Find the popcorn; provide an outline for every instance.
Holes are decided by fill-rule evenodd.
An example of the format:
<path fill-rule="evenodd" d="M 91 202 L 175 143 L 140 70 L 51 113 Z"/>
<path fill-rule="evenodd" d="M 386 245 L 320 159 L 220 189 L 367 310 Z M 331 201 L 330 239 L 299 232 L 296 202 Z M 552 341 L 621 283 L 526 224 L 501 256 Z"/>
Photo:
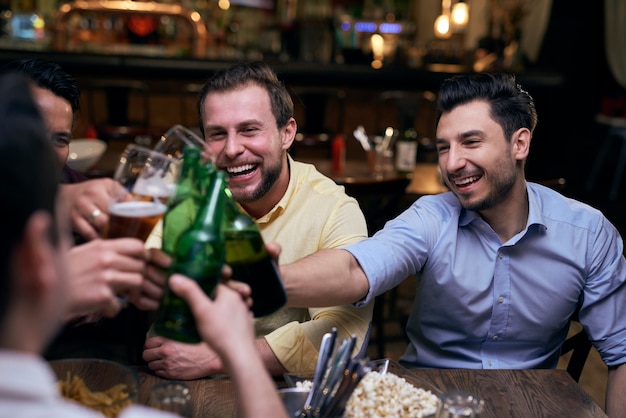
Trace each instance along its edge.
<path fill-rule="evenodd" d="M 369 418 L 373 417 L 400 418 L 422 418 L 432 416 L 436 413 L 439 403 L 438 397 L 429 391 L 414 386 L 403 378 L 391 373 L 381 373 L 373 371 L 365 375 L 353 392 L 347 403 L 343 418 Z M 296 382 L 296 386 L 310 389 L 312 384 L 310 380 Z"/>
<path fill-rule="evenodd" d="M 402 378 L 391 373 L 381 374 L 377 372 L 371 372 L 365 375 L 349 399 L 343 417 L 349 418 L 384 417 L 393 418 L 419 418 L 426 417 L 436 414 L 439 402 L 437 396 L 426 390 L 414 386 Z"/>

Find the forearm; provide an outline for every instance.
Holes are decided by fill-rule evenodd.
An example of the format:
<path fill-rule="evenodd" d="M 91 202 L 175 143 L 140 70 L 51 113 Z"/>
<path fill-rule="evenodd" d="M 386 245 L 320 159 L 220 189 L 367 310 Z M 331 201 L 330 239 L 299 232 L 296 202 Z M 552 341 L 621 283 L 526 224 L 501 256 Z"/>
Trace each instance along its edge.
<path fill-rule="evenodd" d="M 626 362 L 616 367 L 609 367 L 606 397 L 606 412 L 609 417 L 614 418 L 626 418 Z"/>
<path fill-rule="evenodd" d="M 367 278 L 357 261 L 349 252 L 344 250 L 329 249 L 319 251 L 293 263 L 280 266 L 284 286 L 287 293 L 289 306 L 310 307 L 317 307 L 350 304 L 358 301 L 365 297 L 369 289 Z"/>
<path fill-rule="evenodd" d="M 276 387 L 260 357 L 254 353 L 250 353 L 246 361 L 237 360 L 238 366 L 231 364 L 227 365 L 232 381 L 235 386 L 235 391 L 238 401 L 237 403 L 239 411 L 238 416 L 242 418 L 255 417 L 288 417 L 280 399 L 277 394 Z"/>
<path fill-rule="evenodd" d="M 280 362 L 264 338 L 258 338 L 256 341 L 257 349 L 264 363 L 266 368 L 272 376 L 281 376 L 288 371 L 285 368 Z"/>

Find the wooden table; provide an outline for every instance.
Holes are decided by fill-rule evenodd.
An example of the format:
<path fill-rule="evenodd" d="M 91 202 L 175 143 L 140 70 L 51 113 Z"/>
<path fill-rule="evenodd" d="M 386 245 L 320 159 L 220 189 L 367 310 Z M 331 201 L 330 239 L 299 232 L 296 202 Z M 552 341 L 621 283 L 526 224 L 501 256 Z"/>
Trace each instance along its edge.
<path fill-rule="evenodd" d="M 440 393 L 453 390 L 465 390 L 480 396 L 485 402 L 485 409 L 480 418 L 489 418 L 518 417 L 522 418 L 539 417 L 607 417 L 602 410 L 578 385 L 564 370 L 465 370 L 415 369 L 409 370 L 392 361 L 388 371 L 403 377 L 414 385 Z M 185 382 L 190 388 L 194 405 L 194 417 L 236 417 L 233 385 L 229 378 L 224 376 L 215 377 Z M 147 403 L 150 390 L 153 386 L 165 380 L 152 374 L 147 370 L 143 369 L 139 371 L 141 382 L 139 403 Z M 284 381 L 278 380 L 277 387 L 285 386 Z"/>
<path fill-rule="evenodd" d="M 594 417 L 606 417 L 605 413 L 580 387 L 565 370 L 549 369 L 517 370 L 414 369 L 408 370 L 393 362 L 388 371 L 401 376 L 417 386 L 422 381 L 433 386 L 443 392 L 458 390 L 468 391 L 482 398 L 485 402 L 485 409 L 480 418 L 517 417 L 521 418 L 538 417 L 566 417 L 571 418 Z"/>

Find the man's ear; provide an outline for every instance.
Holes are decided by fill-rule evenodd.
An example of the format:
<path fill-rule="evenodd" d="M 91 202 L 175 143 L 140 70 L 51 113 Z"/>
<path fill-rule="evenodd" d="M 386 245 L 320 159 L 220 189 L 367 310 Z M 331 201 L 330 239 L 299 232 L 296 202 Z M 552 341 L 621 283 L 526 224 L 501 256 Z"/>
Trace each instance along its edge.
<path fill-rule="evenodd" d="M 13 259 L 14 273 L 16 280 L 14 287 L 17 291 L 29 298 L 40 298 L 50 292 L 53 287 L 57 285 L 57 274 L 56 262 L 57 250 L 51 242 L 50 231 L 52 227 L 52 218 L 50 214 L 43 211 L 38 211 L 31 215 L 26 224 L 22 238 L 15 251 Z"/>
<path fill-rule="evenodd" d="M 290 148 L 295 138 L 297 131 L 297 123 L 294 118 L 290 118 L 286 125 L 280 128 L 281 134 L 282 149 L 286 150 Z"/>
<path fill-rule="evenodd" d="M 521 128 L 515 132 L 512 137 L 512 150 L 513 156 L 515 160 L 522 161 L 528 157 L 530 148 L 531 136 L 530 131 L 526 128 Z"/>

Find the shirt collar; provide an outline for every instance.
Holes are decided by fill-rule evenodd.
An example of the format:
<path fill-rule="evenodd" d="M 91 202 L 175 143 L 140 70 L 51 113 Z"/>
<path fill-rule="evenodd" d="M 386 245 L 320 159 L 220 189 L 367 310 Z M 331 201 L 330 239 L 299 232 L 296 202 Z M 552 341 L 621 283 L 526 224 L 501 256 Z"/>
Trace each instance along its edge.
<path fill-rule="evenodd" d="M 541 211 L 536 195 L 530 187 L 528 182 L 525 182 L 529 205 L 529 212 L 526 227 L 523 232 L 527 231 L 532 225 L 542 226 L 546 229 L 546 224 Z M 463 227 L 468 225 L 477 219 L 482 219 L 476 211 L 471 211 L 461 208 L 461 211 L 459 219 L 459 226 Z"/>

